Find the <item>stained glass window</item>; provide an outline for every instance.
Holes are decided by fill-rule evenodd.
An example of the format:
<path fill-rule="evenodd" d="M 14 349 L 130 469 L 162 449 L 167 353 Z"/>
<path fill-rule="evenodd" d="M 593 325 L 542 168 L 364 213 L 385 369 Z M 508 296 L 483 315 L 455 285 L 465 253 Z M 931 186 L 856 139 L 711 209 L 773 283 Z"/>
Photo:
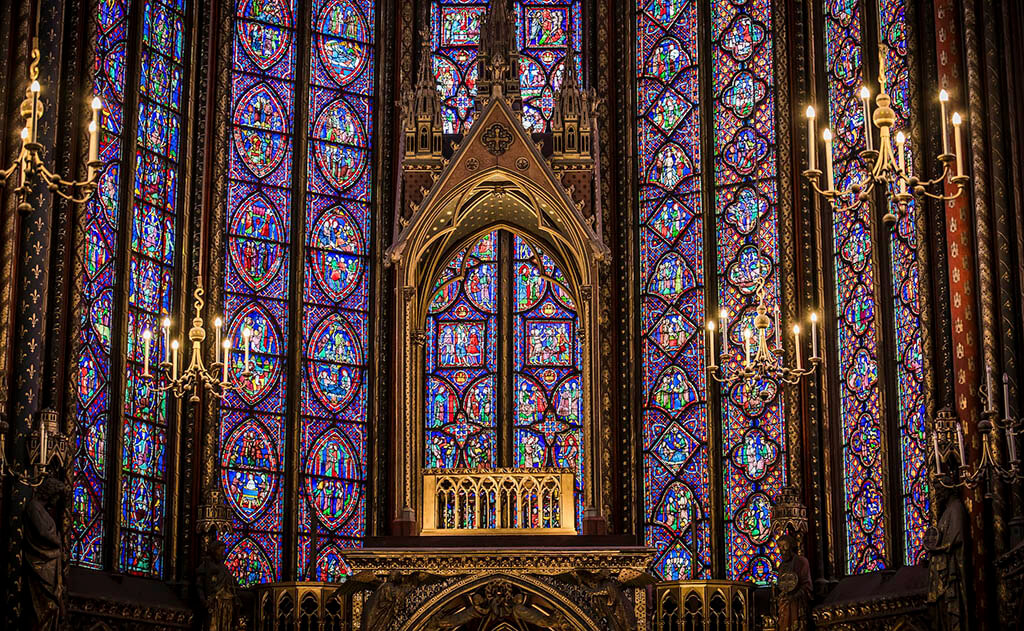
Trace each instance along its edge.
<path fill-rule="evenodd" d="M 891 267 L 897 353 L 896 373 L 899 416 L 899 436 L 903 509 L 904 563 L 915 564 L 922 560 L 924 551 L 923 538 L 928 524 L 929 494 L 927 468 L 926 411 L 924 404 L 923 368 L 920 311 L 918 301 L 919 270 L 917 263 L 917 242 L 916 227 L 918 212 L 916 202 L 911 200 L 897 222 L 891 238 Z M 887 86 L 896 116 L 895 128 L 907 131 L 906 158 L 908 168 L 914 169 L 914 148 L 909 126 L 911 107 L 911 84 L 908 55 L 906 0 L 879 0 L 879 8 L 882 42 L 886 47 Z"/>
<path fill-rule="evenodd" d="M 575 305 L 562 272 L 544 252 L 520 237 L 515 236 L 512 276 L 514 280 L 513 321 L 513 465 L 519 467 L 564 467 L 575 471 L 576 505 L 582 508 L 583 466 L 581 347 Z M 582 510 L 577 510 L 577 527 L 581 524 Z"/>
<path fill-rule="evenodd" d="M 128 4 L 125 0 L 100 0 L 94 8 L 95 56 L 92 68 L 95 91 L 104 104 L 99 159 L 112 163 L 101 176 L 96 196 L 84 206 L 82 222 L 85 244 L 82 286 L 82 306 L 80 318 L 78 372 L 77 440 L 72 491 L 72 543 L 71 556 L 74 562 L 87 567 L 102 568 L 108 476 L 107 459 L 109 432 L 111 357 L 111 331 L 120 209 L 120 160 L 122 153 L 127 52 Z"/>
<path fill-rule="evenodd" d="M 768 314 L 774 314 L 779 301 L 774 76 L 771 0 L 713 0 L 712 5 L 712 83 L 714 94 L 715 189 L 719 306 L 728 311 L 730 327 L 723 338 L 728 341 L 728 361 L 735 365 L 741 361 L 744 330 L 753 330 L 759 282 L 764 284 Z M 756 383 L 757 392 L 739 382 L 722 394 L 723 476 L 727 578 L 765 584 L 772 580 L 776 555 L 770 542 L 770 511 L 785 482 L 784 422 L 779 384 L 771 379 Z M 778 322 L 772 322 L 770 346 L 775 348 L 782 337 Z"/>
<path fill-rule="evenodd" d="M 436 284 L 427 315 L 425 423 L 425 466 L 440 468 L 497 466 L 497 362 L 498 292 L 497 233 L 489 233 L 458 254 L 444 269 Z"/>
<path fill-rule="evenodd" d="M 838 365 L 843 454 L 843 493 L 846 522 L 847 571 L 857 573 L 885 568 L 887 558 L 886 529 L 881 471 L 882 417 L 878 363 L 876 304 L 874 292 L 875 271 L 867 208 L 857 207 L 837 208 L 833 214 L 833 239 L 838 330 Z M 861 4 L 856 2 L 825 2 L 825 53 L 828 75 L 828 106 L 830 124 L 835 134 L 833 143 L 837 187 L 846 188 L 857 176 L 857 147 L 863 146 L 863 108 L 857 94 L 863 82 Z"/>
<path fill-rule="evenodd" d="M 231 371 L 243 388 L 225 398 L 221 415 L 222 485 L 234 513 L 235 531 L 225 536 L 228 566 L 243 585 L 279 580 L 294 573 L 298 580 L 339 581 L 349 573 L 343 550 L 360 545 L 366 525 L 368 313 L 370 304 L 369 271 L 374 87 L 375 7 L 373 0 L 315 0 L 309 8 L 309 25 L 296 23 L 299 7 L 293 0 L 237 0 L 236 7 L 227 234 L 228 257 L 225 266 L 225 313 L 234 347 Z M 307 27 L 309 52 L 308 129 L 296 131 L 296 78 Z M 297 526 L 295 541 L 283 541 L 285 498 L 295 498 Z M 295 439 L 300 469 L 295 489 L 283 474 Z M 252 374 L 244 375 L 244 332 L 252 331 Z M 303 180 L 294 165 L 295 145 L 307 146 Z M 304 208 L 294 207 L 292 189 L 296 181 L 305 181 Z M 301 357 L 301 374 L 294 380 L 287 369 L 292 352 Z M 285 547 L 294 545 L 295 571 L 282 566 Z M 282 413 L 296 397 L 300 416 L 293 422 Z M 301 283 L 300 304 L 291 303 L 291 283 Z M 298 349 L 288 349 L 295 325 L 302 331 Z M 301 243 L 290 240 L 295 224 L 301 225 Z M 302 264 L 294 268 L 300 247 Z"/>
<path fill-rule="evenodd" d="M 580 0 L 519 0 L 515 4 L 520 60 L 520 86 L 523 99 L 523 121 L 528 131 L 543 132 L 547 130 L 554 106 L 554 97 L 561 83 L 565 58 L 570 48 L 578 53 L 581 49 L 581 32 L 582 12 Z M 442 113 L 445 133 L 464 133 L 472 123 L 477 69 L 476 58 L 481 24 L 489 2 L 477 0 L 433 0 L 431 18 L 434 73 L 442 99 Z"/>
<path fill-rule="evenodd" d="M 289 325 L 290 243 L 296 55 L 295 0 L 238 0 L 235 5 L 235 38 L 233 55 L 231 141 L 229 171 L 224 306 L 227 336 L 232 340 L 231 378 L 241 387 L 225 396 L 220 420 L 221 482 L 234 515 L 234 531 L 224 536 L 227 547 L 227 564 L 242 585 L 281 580 L 284 480 L 287 431 L 283 414 L 287 399 L 285 369 Z M 251 369 L 244 374 L 245 330 L 251 331 Z"/>
<path fill-rule="evenodd" d="M 769 381 L 756 383 L 757 394 L 740 382 L 721 393 L 721 448 L 710 454 L 706 360 L 705 252 L 714 252 L 718 310 L 727 314 L 728 329 L 720 329 L 723 363 L 733 365 L 740 361 L 744 331 L 752 329 L 762 283 L 768 309 L 773 314 L 779 301 L 773 31 L 771 3 L 767 0 L 715 0 L 706 6 L 691 0 L 643 0 L 638 3 L 637 53 L 641 244 L 641 308 L 643 367 L 643 430 L 646 542 L 657 550 L 653 570 L 668 580 L 710 577 L 711 547 L 724 546 L 727 578 L 765 583 L 772 581 L 775 551 L 770 542 L 770 509 L 785 484 L 785 431 L 779 384 Z M 709 509 L 715 489 L 722 489 L 725 540 L 711 542 Z M 715 242 L 706 244 L 701 191 L 711 186 Z M 701 83 L 699 54 L 702 48 L 710 51 L 709 77 Z M 711 121 L 700 121 L 700 102 L 711 97 Z M 702 133 L 711 134 L 713 151 L 702 156 Z M 721 479 L 711 478 L 712 461 L 720 463 Z M 711 174 L 701 167 L 705 160 L 714 161 Z M 774 321 L 768 335 L 778 335 Z"/>
<path fill-rule="evenodd" d="M 495 231 L 481 237 L 452 257 L 439 273 L 427 312 L 424 465 L 433 468 L 514 466 L 519 467 L 565 467 L 575 470 L 578 506 L 583 486 L 583 470 L 581 345 L 575 304 L 562 269 L 539 246 L 521 236 Z M 500 445 L 510 445 L 511 461 L 501 453 Z M 500 373 L 498 366 L 511 364 L 511 376 Z M 512 416 L 511 426 L 503 426 L 499 420 Z M 502 411 L 510 403 L 511 415 Z"/>
<path fill-rule="evenodd" d="M 640 183 L 640 257 L 641 299 L 644 500 L 646 544 L 656 549 L 653 569 L 667 580 L 709 577 L 710 566 L 710 491 L 705 344 L 701 332 L 705 318 L 704 223 L 701 190 L 703 164 L 700 148 L 700 91 L 698 71 L 698 2 L 694 0 L 651 0 L 638 3 L 636 62 Z"/>
<path fill-rule="evenodd" d="M 132 205 L 128 289 L 128 361 L 126 365 L 121 488 L 120 570 L 140 574 L 161 574 L 166 489 L 165 478 L 167 447 L 167 395 L 156 388 L 153 379 L 142 378 L 142 330 L 158 331 L 160 317 L 172 312 L 172 278 L 175 266 L 175 212 L 178 199 L 178 174 L 180 141 L 184 46 L 183 4 L 160 0 L 149 0 L 142 6 L 142 56 L 139 80 L 139 103 L 134 192 Z M 156 353 L 162 352 L 162 344 L 156 343 Z"/>
<path fill-rule="evenodd" d="M 72 503 L 72 560 L 83 566 L 102 569 L 108 525 L 103 521 L 107 503 L 115 503 L 118 525 L 114 556 L 119 572 L 160 577 L 163 571 L 168 439 L 168 405 L 152 380 L 142 378 L 142 330 L 156 331 L 162 315 L 171 314 L 178 216 L 181 197 L 178 184 L 181 165 L 181 137 L 186 39 L 184 0 L 147 0 L 132 14 L 127 3 L 117 0 L 101 0 L 95 7 L 94 89 L 103 103 L 100 159 L 110 163 L 101 176 L 97 196 L 87 204 L 84 216 L 83 296 L 80 329 L 78 432 Z M 117 494 L 109 494 L 110 462 L 120 463 Z M 111 377 L 123 367 L 123 396 L 110 390 Z M 122 176 L 131 178 L 130 205 L 125 209 L 121 198 Z M 128 250 L 124 280 L 114 264 L 123 248 Z M 111 356 L 111 339 L 125 340 L 124 357 Z M 139 42 L 127 40 L 131 21 L 139 21 Z M 111 418 L 119 419 L 120 441 L 111 435 Z M 128 76 L 137 77 L 138 90 L 125 91 Z M 119 228 L 123 212 L 127 212 L 124 233 Z M 164 351 L 158 338 L 153 353 Z"/>
<path fill-rule="evenodd" d="M 338 581 L 349 572 L 341 551 L 358 544 L 365 531 L 366 432 L 369 277 L 371 146 L 373 139 L 373 0 L 315 0 L 312 11 L 312 47 L 306 211 L 306 254 L 303 290 L 303 374 L 300 405 L 302 413 L 299 454 L 303 467 L 300 478 L 298 573 L 301 580 Z"/>

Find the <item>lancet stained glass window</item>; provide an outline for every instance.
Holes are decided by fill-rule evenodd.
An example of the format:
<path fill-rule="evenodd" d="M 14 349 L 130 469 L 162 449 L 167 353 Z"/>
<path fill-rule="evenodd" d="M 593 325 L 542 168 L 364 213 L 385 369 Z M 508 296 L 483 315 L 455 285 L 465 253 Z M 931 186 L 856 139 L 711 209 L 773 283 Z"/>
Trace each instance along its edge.
<path fill-rule="evenodd" d="M 721 448 L 710 454 L 706 357 L 705 252 L 714 250 L 719 306 L 728 316 L 728 329 L 719 328 L 716 343 L 726 365 L 740 361 L 744 330 L 752 329 L 761 278 L 771 319 L 779 300 L 773 36 L 772 11 L 770 1 L 715 0 L 708 5 L 686 0 L 645 0 L 638 3 L 637 53 L 641 244 L 641 322 L 643 361 L 643 430 L 646 542 L 657 550 L 653 569 L 665 579 L 710 577 L 711 547 L 724 546 L 727 578 L 765 583 L 772 581 L 775 551 L 770 542 L 770 509 L 785 484 L 784 418 L 777 382 L 758 383 L 768 398 L 748 393 L 741 383 L 722 392 Z M 711 542 L 711 500 L 719 487 L 724 501 L 724 541 Z M 711 186 L 716 243 L 705 243 L 702 187 Z M 712 134 L 713 154 L 702 157 L 701 94 L 711 94 L 710 121 L 704 121 L 704 133 Z M 721 479 L 711 479 L 712 461 L 720 463 Z M 710 49 L 710 63 L 701 64 L 699 49 Z M 701 166 L 710 159 L 715 167 L 709 176 Z M 709 76 L 700 81 L 703 64 Z M 777 322 L 767 334 L 775 336 Z"/>
<path fill-rule="evenodd" d="M 882 481 L 882 416 L 877 347 L 876 301 L 873 286 L 877 277 L 871 249 L 870 226 L 865 222 L 869 211 L 858 206 L 851 208 L 837 208 L 833 214 L 833 235 L 838 331 L 839 405 L 842 422 L 843 488 L 846 527 L 847 569 L 851 574 L 882 569 L 887 560 L 886 531 Z M 857 93 L 863 81 L 861 3 L 825 2 L 825 53 L 828 81 L 829 122 L 834 132 L 833 144 L 837 187 L 846 188 L 857 176 L 857 147 L 863 146 L 863 109 Z"/>
<path fill-rule="evenodd" d="M 111 358 L 111 335 L 114 285 L 117 272 L 115 266 L 119 236 L 121 157 L 123 152 L 124 106 L 127 56 L 128 6 L 127 0 L 101 0 L 96 4 L 93 25 L 95 32 L 93 71 L 94 90 L 104 104 L 101 129 L 100 160 L 110 164 L 100 178 L 97 193 L 83 208 L 85 248 L 82 285 L 82 305 L 79 334 L 77 431 L 72 492 L 72 515 L 71 558 L 77 564 L 98 569 L 103 567 L 105 516 L 108 480 L 107 457 L 109 434 Z"/>
<path fill-rule="evenodd" d="M 303 580 L 338 581 L 348 572 L 341 550 L 358 544 L 365 530 L 367 368 L 368 341 L 371 144 L 373 137 L 373 0 L 315 0 L 312 10 L 312 49 L 306 215 L 306 259 L 303 289 L 303 375 L 301 398 L 300 458 L 305 465 L 300 478 L 298 573 Z"/>
<path fill-rule="evenodd" d="M 924 533 L 928 525 L 929 497 L 927 466 L 926 411 L 924 404 L 922 337 L 918 290 L 920 274 L 917 261 L 917 203 L 912 199 L 900 214 L 891 238 L 891 268 L 897 354 L 896 370 L 899 417 L 899 441 L 903 503 L 904 561 L 907 565 L 921 562 L 924 552 Z M 896 115 L 895 129 L 901 129 L 907 134 L 906 151 L 906 166 L 914 171 L 914 144 L 910 129 L 911 99 L 910 62 L 908 58 L 908 29 L 905 0 L 879 0 L 879 12 L 882 40 L 886 53 L 887 92 L 892 98 L 892 107 Z"/>
<path fill-rule="evenodd" d="M 178 185 L 181 164 L 186 37 L 184 0 L 147 0 L 129 12 L 129 2 L 102 0 L 94 6 L 94 91 L 103 102 L 100 159 L 108 164 L 100 178 L 97 196 L 84 206 L 83 296 L 79 330 L 77 439 L 72 496 L 72 562 L 88 567 L 106 570 L 105 553 L 109 532 L 117 532 L 112 555 L 118 571 L 145 576 L 161 576 L 163 570 L 169 456 L 167 402 L 152 380 L 142 378 L 142 331 L 157 331 L 160 317 L 171 314 L 181 192 Z M 111 503 L 115 504 L 116 530 L 103 518 Z M 111 356 L 113 339 L 123 340 L 122 357 Z M 123 375 L 120 393 L 110 389 L 113 375 Z M 124 177 L 132 179 L 129 196 L 122 199 Z M 125 271 L 114 265 L 126 248 Z M 152 353 L 156 356 L 164 351 L 158 335 Z M 140 36 L 136 42 L 127 40 L 136 23 Z M 116 493 L 107 492 L 114 479 L 118 488 Z M 126 92 L 129 80 L 139 87 Z"/>
<path fill-rule="evenodd" d="M 424 464 L 429 468 L 482 467 L 566 467 L 575 471 L 577 506 L 581 502 L 584 477 L 583 463 L 581 346 L 575 303 L 562 269 L 539 246 L 520 236 L 501 232 L 487 233 L 454 255 L 440 271 L 428 307 L 426 325 L 425 441 Z M 503 413 L 501 393 L 510 390 L 511 414 Z M 511 444 L 511 461 L 507 463 L 499 452 L 500 444 Z M 509 352 L 512 375 L 502 377 L 497 366 L 505 364 Z M 511 427 L 499 425 L 498 419 L 512 417 Z M 511 339 L 508 347 L 500 340 Z"/>
<path fill-rule="evenodd" d="M 573 469 L 575 474 L 576 505 L 581 508 L 584 477 L 583 465 L 581 348 L 575 305 L 563 274 L 551 258 L 517 235 L 514 240 L 513 281 L 513 465 L 517 467 L 563 467 Z M 577 510 L 577 527 L 581 522 L 582 510 Z"/>
<path fill-rule="evenodd" d="M 178 202 L 184 50 L 184 1 L 149 0 L 142 6 L 142 42 L 133 203 L 131 207 L 127 323 L 128 360 L 125 369 L 125 401 L 123 410 L 120 533 L 120 570 L 135 574 L 160 574 L 162 569 L 168 440 L 166 419 L 168 395 L 158 390 L 159 382 L 143 376 L 143 331 L 158 332 L 161 315 L 172 313 L 172 293 L 175 264 L 176 208 Z M 163 341 L 158 341 L 155 352 L 161 353 Z"/>
<path fill-rule="evenodd" d="M 547 130 L 564 69 L 564 60 L 570 49 L 575 50 L 578 64 L 582 42 L 581 35 L 582 11 L 580 0 L 519 0 L 514 4 L 520 53 L 520 87 L 523 100 L 523 122 L 528 131 L 542 132 Z M 481 24 L 489 2 L 476 0 L 433 0 L 431 18 L 434 74 L 442 100 L 442 114 L 445 133 L 465 133 L 472 124 L 477 70 L 476 58 Z"/>
<path fill-rule="evenodd" d="M 235 5 L 235 25 L 233 54 L 231 142 L 229 170 L 224 306 L 227 336 L 233 343 L 230 365 L 231 379 L 239 385 L 238 392 L 229 392 L 223 401 L 220 424 L 221 480 L 227 500 L 234 513 L 234 530 L 223 537 L 227 546 L 227 565 L 242 585 L 282 580 L 284 477 L 287 434 L 283 412 L 287 400 L 285 367 L 289 326 L 290 232 L 293 212 L 291 187 L 292 183 L 296 57 L 296 5 L 294 0 L 238 0 Z M 251 331 L 251 368 L 244 374 L 245 330 Z"/>
<path fill-rule="evenodd" d="M 367 426 L 367 373 L 370 299 L 371 189 L 374 110 L 376 4 L 371 0 L 313 0 L 309 5 L 291 0 L 238 0 L 236 6 L 227 233 L 228 258 L 225 264 L 225 308 L 228 334 L 233 343 L 231 374 L 243 387 L 225 399 L 221 415 L 222 486 L 234 513 L 235 531 L 225 536 L 228 565 L 243 586 L 295 576 L 298 580 L 339 581 L 350 572 L 343 551 L 361 544 L 366 525 Z M 295 92 L 308 91 L 308 129 L 298 131 Z M 285 505 L 295 505 L 296 540 L 285 542 Z M 291 451 L 296 448 L 300 469 L 296 486 L 284 475 Z M 245 330 L 251 330 L 252 374 L 243 375 Z M 304 65 L 308 46 L 309 86 L 297 84 L 299 57 Z M 305 181 L 304 207 L 297 207 L 292 192 L 295 181 Z M 292 354 L 300 355 L 301 374 L 294 379 L 288 371 Z M 294 569 L 282 566 L 285 546 L 294 546 Z M 305 144 L 308 163 L 294 165 L 295 147 Z M 297 398 L 299 417 L 291 421 L 281 413 Z M 291 283 L 301 284 L 300 304 L 291 303 Z M 294 243 L 291 236 L 296 230 L 303 237 Z"/>
<path fill-rule="evenodd" d="M 774 315 L 779 304 L 774 75 L 771 0 L 715 0 L 712 4 L 712 88 L 714 93 L 715 191 L 719 303 L 729 314 L 729 327 L 721 339 L 728 342 L 727 361 L 736 366 L 741 361 L 744 330 L 754 330 L 759 283 L 763 283 L 768 315 L 773 319 L 769 348 L 781 347 L 781 329 Z M 777 555 L 771 542 L 771 508 L 785 484 L 785 431 L 779 383 L 769 379 L 757 383 L 758 392 L 748 392 L 741 382 L 722 393 L 723 476 L 727 578 L 766 584 L 773 579 Z"/>
<path fill-rule="evenodd" d="M 700 88 L 698 60 L 698 2 L 694 0 L 650 0 L 637 3 L 637 57 L 636 61 L 640 184 L 640 248 L 644 486 L 645 542 L 656 550 L 653 569 L 666 580 L 709 577 L 710 567 L 710 489 L 705 341 L 701 332 L 705 318 L 704 223 L 700 189 L 703 164 L 700 148 Z"/>

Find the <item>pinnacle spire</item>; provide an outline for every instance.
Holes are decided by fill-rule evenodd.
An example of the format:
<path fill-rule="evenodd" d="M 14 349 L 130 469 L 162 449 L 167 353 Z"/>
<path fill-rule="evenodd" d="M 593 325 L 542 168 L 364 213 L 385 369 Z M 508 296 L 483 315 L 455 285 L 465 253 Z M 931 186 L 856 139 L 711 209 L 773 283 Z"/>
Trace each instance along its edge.
<path fill-rule="evenodd" d="M 516 40 L 516 26 L 508 0 L 492 0 L 480 28 L 480 36 L 478 48 L 478 69 L 476 105 L 479 112 L 494 97 L 500 96 L 511 99 L 514 110 L 521 110 L 521 102 L 519 78 L 519 52 Z"/>

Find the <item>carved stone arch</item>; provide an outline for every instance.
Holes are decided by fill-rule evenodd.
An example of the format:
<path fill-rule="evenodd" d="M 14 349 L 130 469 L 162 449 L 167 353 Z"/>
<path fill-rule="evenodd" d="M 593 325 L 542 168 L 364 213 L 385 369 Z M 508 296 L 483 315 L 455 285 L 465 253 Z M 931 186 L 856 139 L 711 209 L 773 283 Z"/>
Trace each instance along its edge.
<path fill-rule="evenodd" d="M 600 264 L 611 252 L 567 190 L 504 99 L 490 101 L 414 209 L 385 255 L 387 263 L 394 268 L 398 307 L 395 325 L 394 461 L 400 465 L 393 478 L 395 533 L 414 534 L 422 525 L 423 404 L 425 319 L 435 276 L 459 245 L 496 227 L 503 227 L 541 245 L 560 264 L 576 301 L 582 345 L 583 433 L 586 478 L 583 482 L 584 528 L 590 524 L 599 531 L 604 522 L 600 515 L 601 468 L 598 463 L 600 428 L 600 391 L 598 347 L 599 334 Z M 502 138 L 501 148 L 494 145 L 496 133 Z"/>
<path fill-rule="evenodd" d="M 465 631 L 469 630 L 496 631 L 527 629 L 533 631 L 603 631 L 604 627 L 595 622 L 591 614 L 556 588 L 532 576 L 516 574 L 497 573 L 469 577 L 451 585 L 422 604 L 402 627 L 411 631 Z M 526 621 L 518 614 L 528 609 L 532 618 Z M 461 619 L 466 621 L 456 626 L 447 626 L 449 622 L 456 622 Z M 515 602 L 521 602 L 523 607 L 515 608 Z"/>

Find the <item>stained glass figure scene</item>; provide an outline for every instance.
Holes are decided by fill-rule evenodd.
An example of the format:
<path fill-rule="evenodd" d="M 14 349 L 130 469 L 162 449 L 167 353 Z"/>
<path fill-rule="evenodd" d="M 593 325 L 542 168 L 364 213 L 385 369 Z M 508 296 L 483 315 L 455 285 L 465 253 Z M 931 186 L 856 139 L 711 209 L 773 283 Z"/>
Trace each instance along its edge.
<path fill-rule="evenodd" d="M 583 480 L 581 349 L 576 308 L 566 278 L 553 260 L 529 240 L 503 232 L 485 234 L 452 257 L 440 272 L 428 310 L 425 409 L 425 466 L 432 468 L 512 466 L 519 467 L 564 467 L 574 470 L 579 503 Z M 499 382 L 498 365 L 511 353 L 512 374 Z M 497 446 L 511 442 L 512 462 L 505 462 Z M 511 387 L 511 410 L 505 411 L 500 393 Z M 509 327 L 512 335 L 498 335 L 499 327 Z M 510 248 L 509 257 L 501 258 L 501 249 Z M 499 311 L 499 305 L 511 305 L 510 311 Z M 511 426 L 501 425 L 505 418 L 512 418 Z"/>
<path fill-rule="evenodd" d="M 570 50 L 575 51 L 575 63 L 580 64 L 582 11 L 581 0 L 517 0 L 514 5 L 520 56 L 520 87 L 523 100 L 523 122 L 526 129 L 533 132 L 547 132 L 554 106 L 554 98 L 561 84 L 565 60 Z M 433 0 L 431 18 L 434 74 L 442 100 L 442 114 L 445 133 L 460 134 L 467 131 L 473 120 L 477 70 L 476 58 L 481 24 L 489 6 L 487 0 Z"/>
<path fill-rule="evenodd" d="M 709 506 L 711 491 L 709 468 L 707 394 L 703 324 L 705 320 L 704 219 L 700 186 L 704 167 L 700 147 L 699 25 L 697 0 L 654 0 L 638 2 L 636 55 L 638 140 L 640 181 L 640 245 L 643 448 L 645 540 L 656 551 L 652 570 L 668 580 L 710 577 L 711 541 Z"/>
<path fill-rule="evenodd" d="M 451 258 L 436 282 L 428 310 L 427 320 L 424 466 L 430 468 L 477 467 L 497 467 L 497 386 L 498 268 L 497 233 L 488 233 Z"/>

